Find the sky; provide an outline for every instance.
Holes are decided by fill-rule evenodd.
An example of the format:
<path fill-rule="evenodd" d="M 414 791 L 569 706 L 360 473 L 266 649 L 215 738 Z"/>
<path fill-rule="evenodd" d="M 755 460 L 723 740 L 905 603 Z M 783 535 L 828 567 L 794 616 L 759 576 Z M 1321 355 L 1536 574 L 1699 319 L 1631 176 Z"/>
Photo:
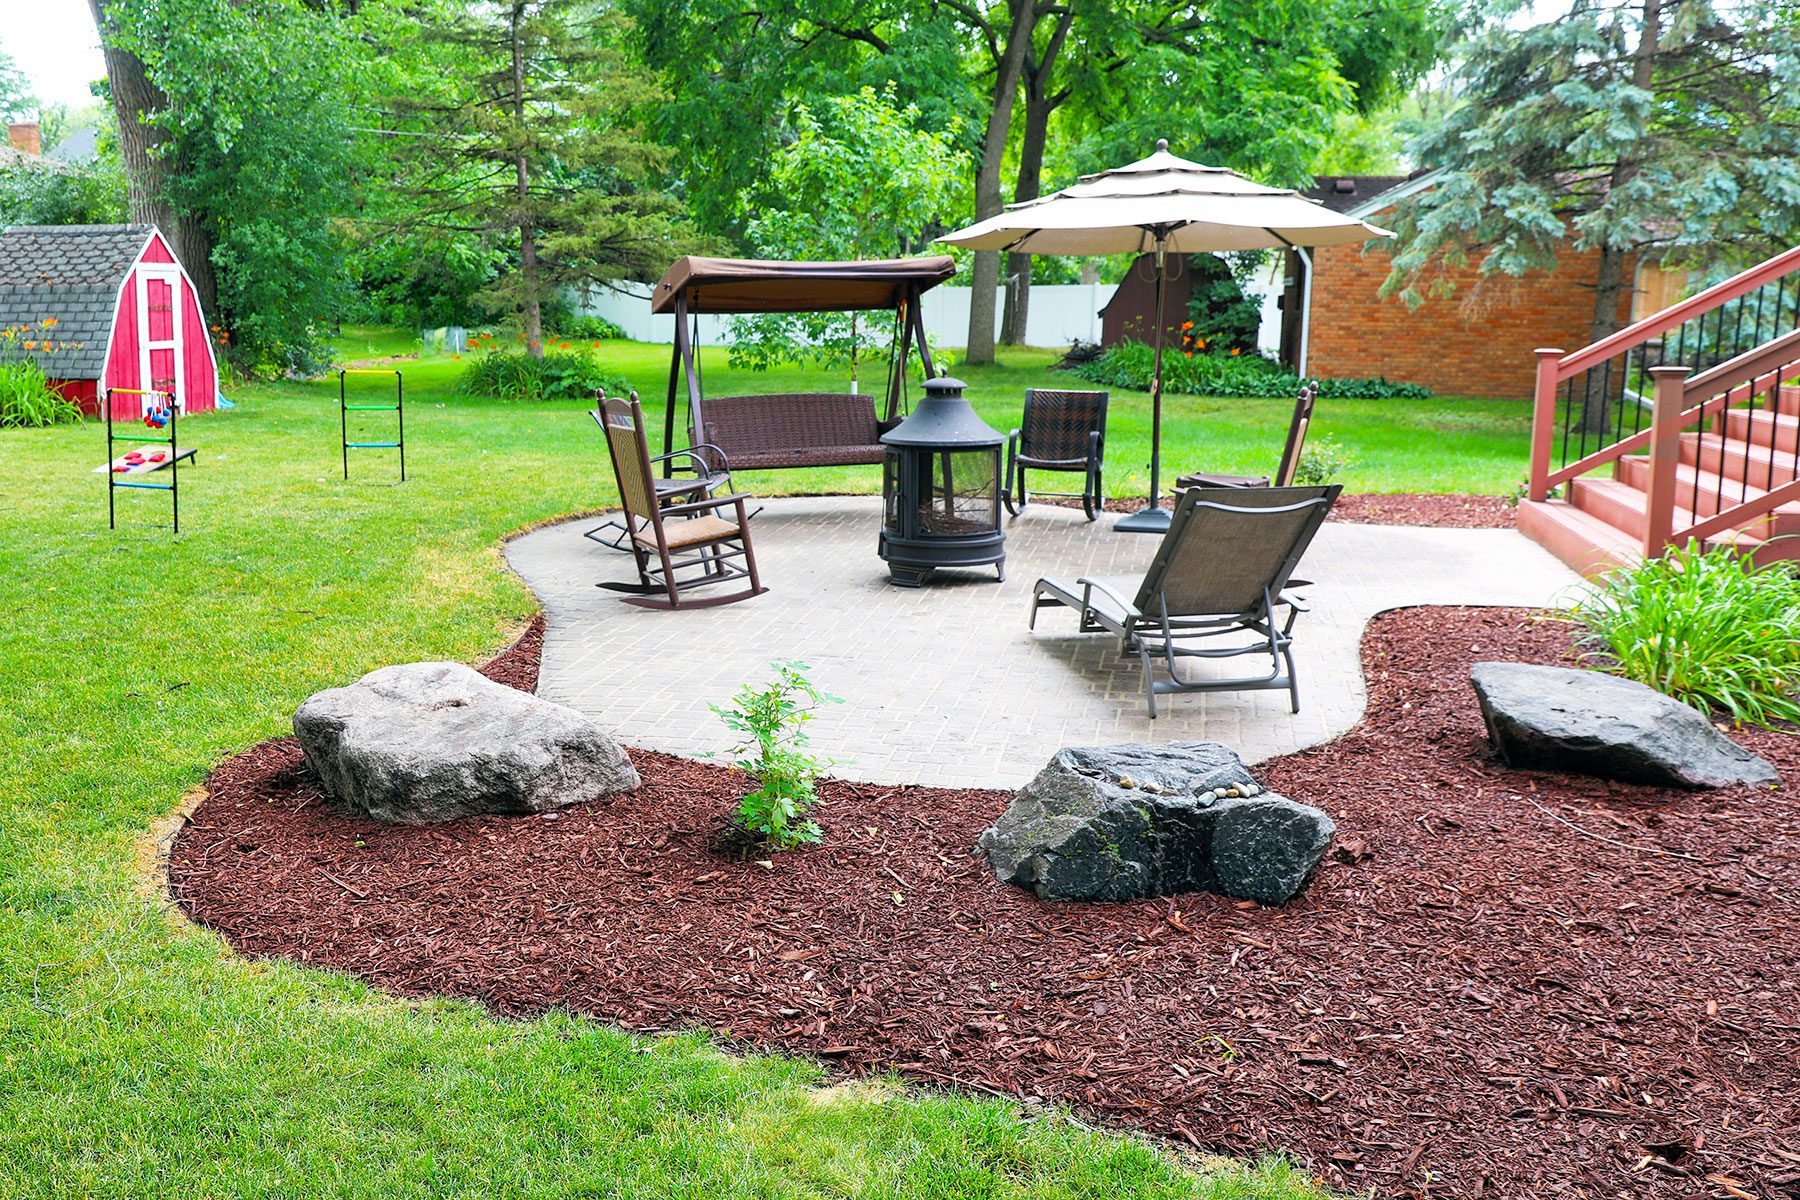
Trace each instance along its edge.
<path fill-rule="evenodd" d="M 0 25 L 0 49 L 10 56 L 31 81 L 32 89 L 42 104 L 64 104 L 75 108 L 93 101 L 89 83 L 105 75 L 89 5 L 82 0 L 0 0 L 0 6 L 12 10 Z"/>

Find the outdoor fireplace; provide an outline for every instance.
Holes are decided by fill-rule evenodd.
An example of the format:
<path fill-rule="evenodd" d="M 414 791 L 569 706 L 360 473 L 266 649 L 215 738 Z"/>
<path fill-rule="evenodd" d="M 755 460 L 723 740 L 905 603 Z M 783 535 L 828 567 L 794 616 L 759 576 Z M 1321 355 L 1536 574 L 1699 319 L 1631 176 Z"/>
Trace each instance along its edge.
<path fill-rule="evenodd" d="M 937 569 L 995 565 L 999 579 L 1004 580 L 1004 535 L 1000 523 L 999 486 L 1003 437 L 980 419 L 964 396 L 965 383 L 941 376 L 924 382 L 926 397 L 901 424 L 880 438 L 886 446 L 884 465 L 884 521 L 879 544 L 880 556 L 888 563 L 893 584 L 917 588 Z"/>

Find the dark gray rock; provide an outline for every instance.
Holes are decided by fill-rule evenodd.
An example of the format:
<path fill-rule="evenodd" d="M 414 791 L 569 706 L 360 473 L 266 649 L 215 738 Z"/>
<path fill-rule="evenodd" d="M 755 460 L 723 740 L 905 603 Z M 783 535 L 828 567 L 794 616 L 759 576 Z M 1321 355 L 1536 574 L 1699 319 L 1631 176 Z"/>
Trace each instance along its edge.
<path fill-rule="evenodd" d="M 1640 683 L 1598 671 L 1504 662 L 1475 663 L 1470 675 L 1492 742 L 1503 761 L 1514 768 L 1560 770 L 1639 784 L 1700 788 L 1777 783 L 1780 777 L 1770 764 L 1725 737 L 1699 712 Z"/>
<path fill-rule="evenodd" d="M 1045 899 L 1113 901 L 1205 890 L 1277 904 L 1298 892 L 1322 856 L 1335 827 L 1325 813 L 1262 790 L 1231 749 L 1213 742 L 1064 749 L 1015 797 L 1008 810 L 977 839 L 999 879 L 1030 888 Z"/>
<path fill-rule="evenodd" d="M 330 794 L 375 820 L 420 825 L 472 815 L 538 813 L 637 788 L 641 778 L 618 743 L 595 722 L 574 710 L 494 682 L 461 664 L 439 662 L 400 665 L 375 670 L 351 685 L 314 694 L 295 712 L 294 729 L 308 762 Z"/>
<path fill-rule="evenodd" d="M 1270 792 L 1254 798 L 1222 801 L 1212 835 L 1211 864 L 1217 880 L 1216 889 L 1231 897 L 1253 899 L 1266 904 L 1282 903 L 1299 892 L 1329 846 L 1335 830 L 1334 822 L 1323 812 Z"/>

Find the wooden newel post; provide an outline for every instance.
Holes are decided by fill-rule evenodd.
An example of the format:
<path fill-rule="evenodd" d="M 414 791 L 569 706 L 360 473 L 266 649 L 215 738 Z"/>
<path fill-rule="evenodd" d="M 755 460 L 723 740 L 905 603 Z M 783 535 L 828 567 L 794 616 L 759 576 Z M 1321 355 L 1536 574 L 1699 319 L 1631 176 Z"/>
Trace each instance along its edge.
<path fill-rule="evenodd" d="M 1681 418 L 1686 405 L 1686 383 L 1692 369 L 1681 365 L 1666 365 L 1649 368 L 1655 380 L 1650 451 L 1650 473 L 1646 507 L 1647 519 L 1643 552 L 1647 558 L 1660 557 L 1667 549 L 1672 536 L 1680 449 Z"/>
<path fill-rule="evenodd" d="M 1537 359 L 1527 496 L 1530 501 L 1545 501 L 1548 497 L 1549 489 L 1550 459 L 1554 434 L 1558 367 L 1563 353 L 1560 349 L 1539 348 L 1535 351 Z"/>

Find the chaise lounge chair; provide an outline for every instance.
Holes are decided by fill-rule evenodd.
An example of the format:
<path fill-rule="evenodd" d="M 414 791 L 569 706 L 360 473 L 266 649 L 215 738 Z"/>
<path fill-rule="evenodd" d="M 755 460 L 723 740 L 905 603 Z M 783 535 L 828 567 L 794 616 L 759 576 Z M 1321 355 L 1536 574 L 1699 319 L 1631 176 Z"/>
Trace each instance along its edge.
<path fill-rule="evenodd" d="M 1082 632 L 1104 632 L 1120 638 L 1121 653 L 1136 653 L 1142 664 L 1149 716 L 1155 718 L 1157 694 L 1189 691 L 1288 690 L 1294 713 L 1300 706 L 1291 650 L 1293 625 L 1303 605 L 1282 591 L 1342 488 L 1334 486 L 1245 489 L 1192 489 L 1183 493 L 1147 572 L 1140 578 L 1039 579 L 1034 587 L 1031 628 L 1042 608 L 1064 606 L 1077 610 Z M 1179 659 L 1226 659 L 1244 655 L 1268 655 L 1271 667 L 1266 674 L 1223 679 L 1183 678 Z M 1276 608 L 1287 609 L 1285 620 L 1277 622 Z M 1156 677 L 1159 663 L 1168 677 Z"/>

